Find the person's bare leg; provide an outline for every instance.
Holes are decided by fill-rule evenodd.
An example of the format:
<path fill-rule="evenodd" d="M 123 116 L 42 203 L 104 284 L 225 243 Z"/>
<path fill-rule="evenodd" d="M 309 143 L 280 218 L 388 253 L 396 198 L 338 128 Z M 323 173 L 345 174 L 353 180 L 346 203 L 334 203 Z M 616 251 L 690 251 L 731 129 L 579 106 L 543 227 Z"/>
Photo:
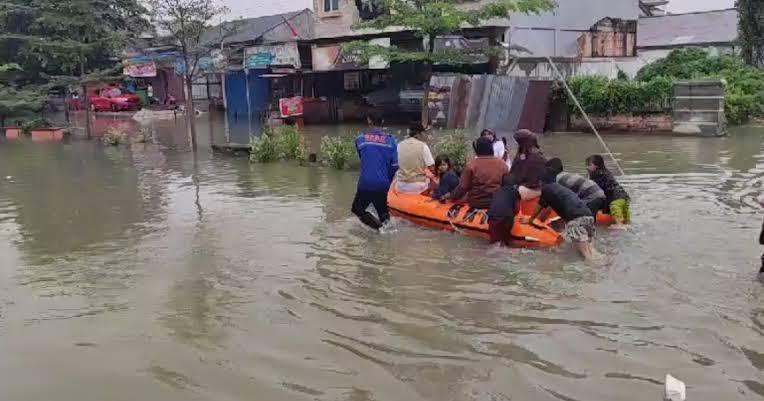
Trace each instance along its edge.
<path fill-rule="evenodd" d="M 582 256 L 586 261 L 591 261 L 593 257 L 592 244 L 587 241 L 582 242 L 574 242 L 574 245 L 577 250 Z"/>

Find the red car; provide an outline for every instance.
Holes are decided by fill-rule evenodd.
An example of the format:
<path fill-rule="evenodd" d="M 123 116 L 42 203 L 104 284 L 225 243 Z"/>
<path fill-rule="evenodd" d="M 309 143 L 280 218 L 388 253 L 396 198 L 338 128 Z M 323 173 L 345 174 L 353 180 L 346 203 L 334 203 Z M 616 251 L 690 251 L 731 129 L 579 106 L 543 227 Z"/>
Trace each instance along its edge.
<path fill-rule="evenodd" d="M 123 93 L 121 89 L 113 86 L 109 86 L 101 89 L 94 94 L 90 96 L 89 100 L 91 109 L 94 111 L 114 111 L 135 110 L 139 110 L 142 108 L 143 104 L 140 98 L 133 94 Z"/>

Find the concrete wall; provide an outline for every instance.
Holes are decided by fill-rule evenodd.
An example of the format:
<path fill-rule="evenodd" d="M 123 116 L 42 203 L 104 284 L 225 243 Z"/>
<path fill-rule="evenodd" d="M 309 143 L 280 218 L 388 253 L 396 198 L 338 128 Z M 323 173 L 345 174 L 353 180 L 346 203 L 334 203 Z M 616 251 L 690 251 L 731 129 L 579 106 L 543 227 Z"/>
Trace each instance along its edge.
<path fill-rule="evenodd" d="M 291 27 L 298 33 L 300 39 L 312 39 L 314 34 L 313 14 L 308 11 L 306 11 L 289 20 L 289 24 L 284 23 L 277 26 L 273 29 L 265 33 L 262 38 L 264 43 L 290 42 L 295 40 Z"/>
<path fill-rule="evenodd" d="M 344 36 L 351 32 L 353 25 L 360 21 L 359 13 L 354 0 L 338 0 L 339 6 L 339 10 L 328 13 L 324 11 L 324 2 L 328 0 L 313 0 L 313 7 L 316 21 L 315 26 L 315 38 L 329 38 L 333 37 Z"/>

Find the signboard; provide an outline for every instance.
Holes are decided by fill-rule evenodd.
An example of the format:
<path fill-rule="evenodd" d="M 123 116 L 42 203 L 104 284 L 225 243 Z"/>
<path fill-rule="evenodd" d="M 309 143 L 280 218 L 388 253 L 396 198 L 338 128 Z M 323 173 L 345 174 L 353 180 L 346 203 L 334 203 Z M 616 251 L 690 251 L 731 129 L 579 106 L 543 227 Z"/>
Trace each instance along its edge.
<path fill-rule="evenodd" d="M 141 61 L 133 59 L 123 61 L 123 75 L 134 77 L 157 77 L 157 70 L 156 65 L 154 61 Z"/>
<path fill-rule="evenodd" d="M 386 69 L 389 65 L 386 61 L 378 57 L 374 57 L 370 59 L 368 64 L 361 63 L 358 57 L 344 52 L 341 46 L 317 46 L 312 48 L 312 62 L 314 71 L 337 71 L 348 70 L 371 69 Z M 372 44 L 388 47 L 390 46 L 390 38 L 379 38 L 368 41 Z"/>
<path fill-rule="evenodd" d="M 268 45 L 256 46 L 245 49 L 244 67 L 250 69 L 262 69 L 267 68 L 272 65 L 279 66 L 290 66 L 299 69 L 301 65 L 298 48 L 296 43 L 285 43 L 287 44 Z"/>
<path fill-rule="evenodd" d="M 300 95 L 295 97 L 287 98 L 283 98 L 279 99 L 279 106 L 281 117 L 283 118 L 299 116 L 303 115 L 303 105 L 302 101 L 303 99 Z"/>

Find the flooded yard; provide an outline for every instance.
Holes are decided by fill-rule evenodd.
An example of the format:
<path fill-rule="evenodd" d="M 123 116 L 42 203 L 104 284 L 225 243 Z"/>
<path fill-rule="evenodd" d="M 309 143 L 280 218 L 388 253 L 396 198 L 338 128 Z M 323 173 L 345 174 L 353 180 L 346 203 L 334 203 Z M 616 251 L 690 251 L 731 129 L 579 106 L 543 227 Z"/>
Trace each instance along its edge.
<path fill-rule="evenodd" d="M 380 236 L 363 228 L 349 212 L 358 172 L 283 163 L 252 165 L 245 159 L 213 154 L 209 145 L 226 141 L 225 123 L 213 115 L 200 118 L 199 159 L 184 151 L 185 131 L 174 120 L 156 124 L 157 143 L 107 148 L 95 141 L 74 140 L 61 144 L 0 141 L 0 372 L 0 399 L 41 401 L 162 400 L 346 400 L 350 401 L 415 400 L 597 400 L 661 400 L 666 372 L 687 382 L 689 401 L 764 400 L 764 286 L 754 279 L 761 251 L 757 240 L 763 214 L 753 200 L 764 190 L 764 129 L 734 129 L 726 139 L 614 135 L 605 137 L 628 174 L 620 179 L 634 200 L 634 227 L 630 233 L 599 231 L 597 249 L 607 256 L 604 266 L 582 264 L 569 246 L 551 250 L 496 250 L 477 239 L 428 230 L 398 220 L 398 233 Z M 569 170 L 584 171 L 584 157 L 601 149 L 589 134 L 556 134 L 543 138 L 545 155 L 561 157 Z M 308 127 L 306 138 L 314 150 L 323 135 L 357 128 Z"/>

